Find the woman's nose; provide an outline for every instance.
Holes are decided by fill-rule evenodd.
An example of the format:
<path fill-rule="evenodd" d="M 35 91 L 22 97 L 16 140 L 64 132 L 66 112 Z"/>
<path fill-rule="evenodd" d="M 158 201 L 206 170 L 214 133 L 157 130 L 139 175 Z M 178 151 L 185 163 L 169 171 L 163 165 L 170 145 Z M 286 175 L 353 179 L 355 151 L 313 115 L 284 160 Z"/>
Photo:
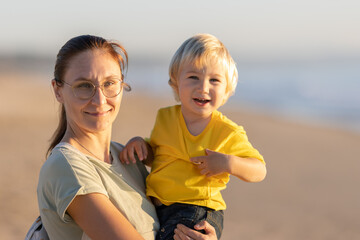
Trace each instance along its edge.
<path fill-rule="evenodd" d="M 92 102 L 97 105 L 101 105 L 106 103 L 106 97 L 103 92 L 101 88 L 98 85 L 95 90 L 95 93 L 92 99 Z"/>

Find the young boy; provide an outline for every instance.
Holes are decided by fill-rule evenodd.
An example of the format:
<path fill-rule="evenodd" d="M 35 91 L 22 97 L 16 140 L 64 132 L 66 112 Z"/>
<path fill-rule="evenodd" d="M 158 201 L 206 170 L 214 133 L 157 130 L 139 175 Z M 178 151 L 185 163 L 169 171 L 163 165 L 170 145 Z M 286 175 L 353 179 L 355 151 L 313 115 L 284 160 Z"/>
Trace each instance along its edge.
<path fill-rule="evenodd" d="M 152 131 L 150 139 L 146 141 L 139 137 L 135 137 L 129 141 L 122 152 L 120 157 L 123 162 L 135 161 L 134 154 L 141 160 L 151 161 L 153 152 L 153 161 L 151 165 L 151 172 L 147 178 L 147 196 L 151 197 L 156 207 L 161 227 L 156 239 L 173 239 L 174 230 L 179 222 L 191 228 L 201 220 L 205 219 L 215 228 L 218 238 L 220 238 L 223 226 L 223 211 L 226 207 L 220 191 L 226 188 L 230 174 L 248 182 L 258 182 L 263 180 L 266 174 L 265 162 L 257 150 L 252 147 L 243 128 L 222 115 L 217 109 L 222 106 L 233 93 L 237 84 L 237 71 L 235 63 L 224 45 L 214 36 L 207 34 L 198 34 L 185 41 L 176 52 L 171 61 L 169 71 L 170 77 L 169 84 L 172 88 L 176 98 L 182 104 L 161 109 L 158 112 L 155 125 Z"/>

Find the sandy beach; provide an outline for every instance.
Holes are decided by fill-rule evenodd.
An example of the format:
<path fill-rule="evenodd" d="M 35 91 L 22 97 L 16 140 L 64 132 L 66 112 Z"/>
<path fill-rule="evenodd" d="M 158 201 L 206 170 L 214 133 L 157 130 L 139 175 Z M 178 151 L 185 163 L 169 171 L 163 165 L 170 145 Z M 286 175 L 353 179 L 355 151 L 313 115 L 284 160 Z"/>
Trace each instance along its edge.
<path fill-rule="evenodd" d="M 252 240 L 355 239 L 360 239 L 360 192 L 356 188 L 356 184 L 360 182 L 360 134 L 356 133 L 296 122 L 224 106 L 221 110 L 228 117 L 244 127 L 252 144 L 262 153 L 267 163 L 268 175 L 262 183 L 246 183 L 232 177 L 227 189 L 223 192 L 228 208 L 225 213 L 225 225 L 222 239 L 227 240 L 239 239 Z M 32 222 L 39 214 L 37 206 L 36 189 L 39 170 L 45 159 L 45 153 L 50 139 L 57 125 L 57 103 L 52 95 L 50 84 L 44 84 L 44 75 L 29 75 L 0 74 L 0 150 L 1 154 L 0 167 L 0 208 L 2 215 L 0 219 L 0 239 L 23 239 Z M 173 99 L 156 98 L 134 90 L 124 94 L 121 109 L 113 130 L 113 140 L 124 143 L 133 136 L 137 135 L 145 137 L 149 135 L 154 122 L 157 109 L 175 103 Z"/>

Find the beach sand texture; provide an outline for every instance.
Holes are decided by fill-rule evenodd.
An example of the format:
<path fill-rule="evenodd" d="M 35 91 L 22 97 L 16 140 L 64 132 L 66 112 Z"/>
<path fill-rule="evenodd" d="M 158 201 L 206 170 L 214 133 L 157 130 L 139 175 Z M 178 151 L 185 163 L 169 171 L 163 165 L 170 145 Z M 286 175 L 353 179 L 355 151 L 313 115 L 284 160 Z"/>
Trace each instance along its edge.
<path fill-rule="evenodd" d="M 246 183 L 233 177 L 223 194 L 228 206 L 225 215 L 225 224 L 222 240 L 241 239 L 252 240 L 355 239 L 360 239 L 360 193 L 356 186 L 360 181 L 360 138 L 359 134 L 316 126 L 297 123 L 274 117 L 244 111 L 224 106 L 221 111 L 231 119 L 244 127 L 252 144 L 263 154 L 267 163 L 268 175 L 262 183 Z M 23 239 L 32 222 L 38 215 L 36 189 L 39 170 L 44 161 L 48 142 L 57 124 L 57 114 L 58 106 L 51 92 L 50 84 L 44 84 L 44 75 L 0 74 L 0 150 L 1 154 L 0 167 L 0 208 L 2 215 L 0 219 L 0 239 Z M 174 103 L 172 99 L 156 98 L 134 90 L 124 94 L 121 109 L 114 127 L 113 140 L 124 143 L 133 136 L 148 136 L 153 125 L 157 109 Z"/>

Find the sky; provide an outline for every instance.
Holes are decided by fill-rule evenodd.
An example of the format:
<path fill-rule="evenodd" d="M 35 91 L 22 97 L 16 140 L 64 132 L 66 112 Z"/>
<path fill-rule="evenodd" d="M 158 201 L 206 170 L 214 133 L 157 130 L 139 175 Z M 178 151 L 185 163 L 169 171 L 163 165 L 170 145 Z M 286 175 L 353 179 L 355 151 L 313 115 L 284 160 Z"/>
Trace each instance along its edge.
<path fill-rule="evenodd" d="M 49 56 L 54 56 L 63 44 L 72 37 L 83 34 L 92 34 L 120 41 L 128 51 L 130 56 L 146 56 L 152 58 L 170 58 L 183 41 L 197 33 L 210 33 L 216 36 L 227 46 L 231 53 L 236 55 L 243 59 L 292 58 L 360 57 L 360 0 L 254 0 L 250 1 L 232 0 L 184 0 L 178 1 L 162 0 L 144 1 L 132 0 L 118 1 L 64 0 L 60 1 L 42 0 L 28 0 L 8 1 L 1 3 L 0 14 L 0 55 L 12 55 L 31 54 Z"/>

